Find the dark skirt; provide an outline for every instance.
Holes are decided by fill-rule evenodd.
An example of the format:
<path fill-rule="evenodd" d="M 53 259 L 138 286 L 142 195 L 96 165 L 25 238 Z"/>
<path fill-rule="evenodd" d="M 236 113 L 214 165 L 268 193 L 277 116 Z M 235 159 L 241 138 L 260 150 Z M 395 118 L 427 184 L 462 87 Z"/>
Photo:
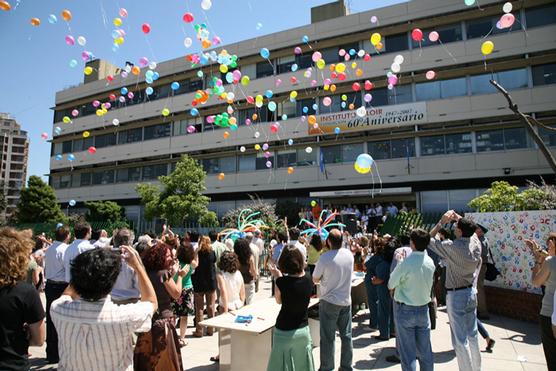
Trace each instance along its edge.
<path fill-rule="evenodd" d="M 139 334 L 134 352 L 134 370 L 139 371 L 183 371 L 183 368 L 179 343 L 179 339 L 174 325 L 175 319 L 171 314 L 165 313 L 165 315 L 153 317 L 152 329 L 148 332 Z"/>
<path fill-rule="evenodd" d="M 190 315 L 194 315 L 195 313 L 193 295 L 193 288 L 183 288 L 180 297 L 176 300 L 172 300 L 172 309 L 175 315 L 179 317 L 184 317 Z"/>

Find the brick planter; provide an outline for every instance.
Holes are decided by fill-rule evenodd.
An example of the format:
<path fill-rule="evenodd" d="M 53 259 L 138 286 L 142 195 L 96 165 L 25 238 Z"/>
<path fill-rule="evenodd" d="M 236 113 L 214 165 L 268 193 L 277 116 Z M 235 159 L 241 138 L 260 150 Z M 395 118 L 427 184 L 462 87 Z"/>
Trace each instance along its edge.
<path fill-rule="evenodd" d="M 541 306 L 542 296 L 538 294 L 534 294 L 526 292 L 489 286 L 485 286 L 486 296 L 489 314 L 490 313 L 501 315 L 520 320 L 523 320 L 531 322 L 537 322 Z"/>

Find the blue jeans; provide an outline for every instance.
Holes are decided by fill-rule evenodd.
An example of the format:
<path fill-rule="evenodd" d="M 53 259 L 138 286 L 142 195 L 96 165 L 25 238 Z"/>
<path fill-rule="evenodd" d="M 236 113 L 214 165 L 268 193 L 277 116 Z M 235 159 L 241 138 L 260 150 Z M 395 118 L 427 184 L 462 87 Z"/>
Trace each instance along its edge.
<path fill-rule="evenodd" d="M 490 338 L 488 331 L 486 329 L 480 320 L 477 319 L 477 323 L 478 331 L 483 338 L 485 339 Z"/>
<path fill-rule="evenodd" d="M 457 358 L 459 369 L 469 371 L 481 371 L 481 359 L 478 341 L 478 335 L 476 311 L 477 307 L 477 296 L 475 292 L 471 287 L 467 289 L 447 292 L 447 309 L 450 325 L 452 342 Z"/>
<path fill-rule="evenodd" d="M 347 306 L 340 306 L 321 300 L 319 304 L 320 336 L 320 371 L 331 371 L 335 369 L 334 359 L 335 351 L 335 337 L 336 329 L 338 329 L 341 341 L 341 351 L 340 370 L 345 371 L 352 371 L 353 346 L 352 341 L 352 320 L 351 305 Z"/>
<path fill-rule="evenodd" d="M 434 367 L 432 349 L 430 339 L 430 319 L 428 305 L 420 306 L 410 306 L 403 304 L 396 303 L 394 313 L 396 326 L 396 339 L 401 361 L 401 366 L 403 371 L 416 371 L 416 360 L 418 354 L 419 356 L 420 371 L 432 371 Z"/>
<path fill-rule="evenodd" d="M 375 286 L 378 299 L 378 311 L 377 315 L 379 332 L 380 332 L 380 337 L 388 339 L 390 338 L 390 334 L 394 331 L 394 323 L 392 313 L 392 300 L 388 288 L 385 284 Z"/>
<path fill-rule="evenodd" d="M 370 322 L 369 326 L 373 328 L 378 328 L 378 323 L 377 319 L 378 317 L 378 306 L 377 299 L 378 301 L 376 288 L 371 282 L 371 278 L 369 274 L 367 274 L 364 280 L 366 288 L 367 294 L 367 298 L 368 306 L 370 314 Z"/>

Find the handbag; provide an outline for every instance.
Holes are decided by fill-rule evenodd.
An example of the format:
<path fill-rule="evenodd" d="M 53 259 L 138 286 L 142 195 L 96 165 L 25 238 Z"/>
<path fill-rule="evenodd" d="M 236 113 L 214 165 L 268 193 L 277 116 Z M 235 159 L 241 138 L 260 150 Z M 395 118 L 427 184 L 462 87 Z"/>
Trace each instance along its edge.
<path fill-rule="evenodd" d="M 487 261 L 486 265 L 487 267 L 486 268 L 485 279 L 489 281 L 492 281 L 496 280 L 497 276 L 501 275 L 501 273 L 496 267 L 494 263 L 494 258 L 493 260 L 492 254 L 489 247 L 489 255 L 491 259 L 492 263 Z"/>

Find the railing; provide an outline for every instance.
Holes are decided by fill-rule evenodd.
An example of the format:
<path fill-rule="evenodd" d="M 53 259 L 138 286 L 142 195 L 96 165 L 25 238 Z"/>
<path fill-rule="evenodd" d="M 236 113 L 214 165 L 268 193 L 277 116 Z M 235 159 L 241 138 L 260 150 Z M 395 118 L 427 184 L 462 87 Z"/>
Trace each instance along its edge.
<path fill-rule="evenodd" d="M 380 229 L 380 235 L 389 234 L 393 236 L 397 236 L 404 232 L 418 227 L 426 230 L 430 230 L 440 218 L 442 214 L 432 213 L 427 213 L 423 214 L 415 213 L 400 213 L 394 218 L 388 217 Z"/>

